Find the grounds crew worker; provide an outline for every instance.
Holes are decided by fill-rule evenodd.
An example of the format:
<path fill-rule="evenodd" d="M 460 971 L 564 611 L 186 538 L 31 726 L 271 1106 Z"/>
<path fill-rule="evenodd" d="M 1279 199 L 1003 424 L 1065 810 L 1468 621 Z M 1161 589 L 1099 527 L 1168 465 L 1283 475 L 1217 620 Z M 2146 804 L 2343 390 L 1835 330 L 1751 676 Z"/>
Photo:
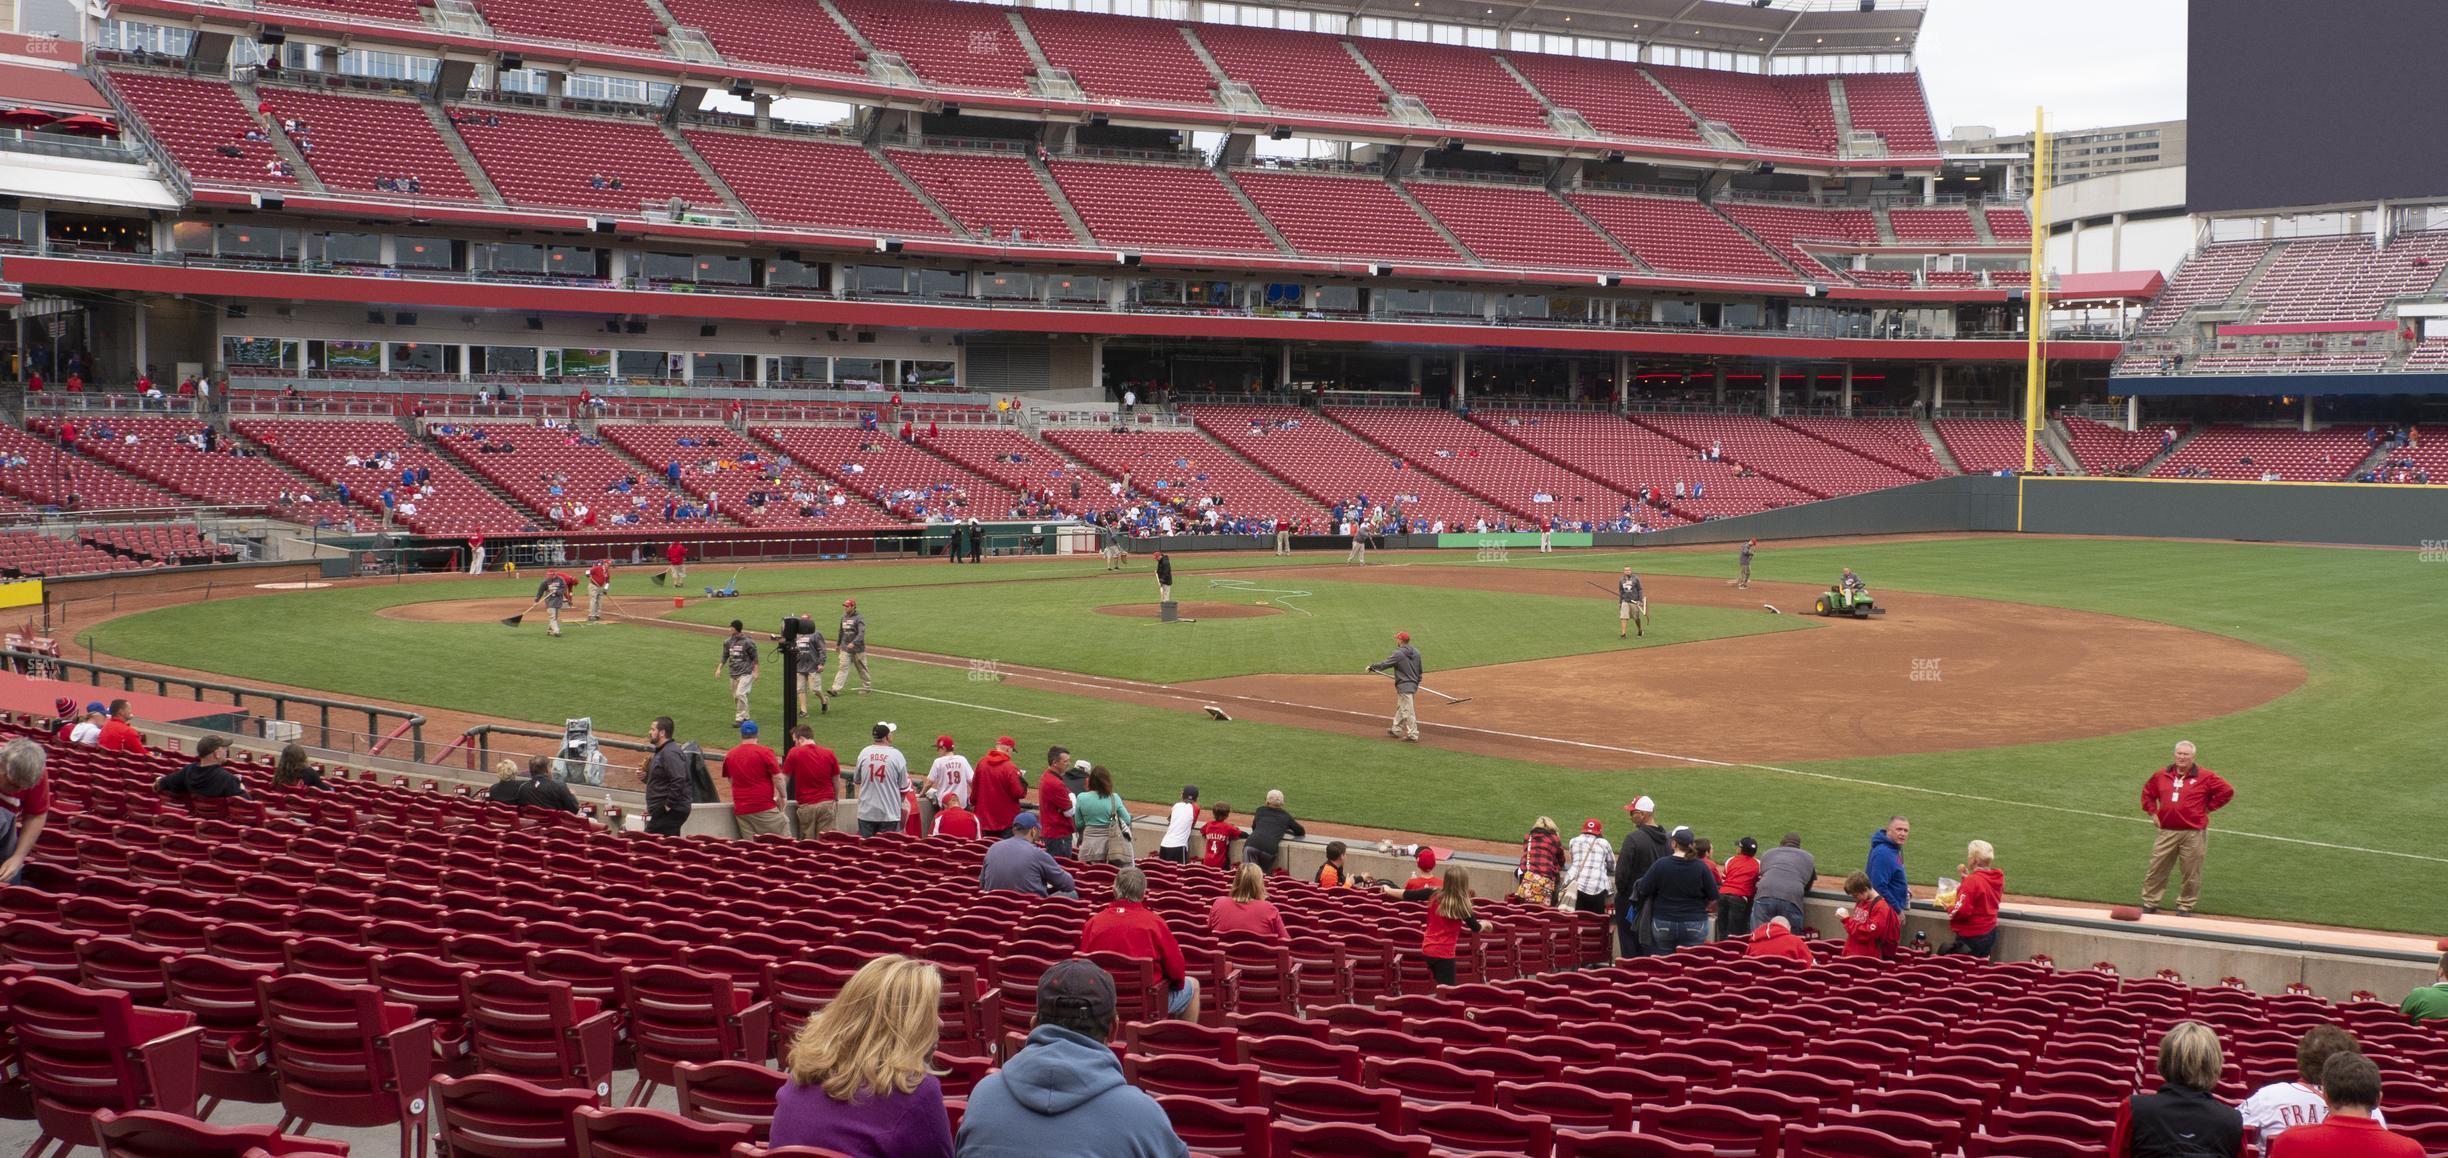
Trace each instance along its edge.
<path fill-rule="evenodd" d="M 608 568 L 604 562 L 598 561 L 589 568 L 587 575 L 589 605 L 586 623 L 597 623 L 601 621 L 602 603 L 608 592 L 610 577 Z"/>
<path fill-rule="evenodd" d="M 734 724 L 751 719 L 750 701 L 758 666 L 757 644 L 745 633 L 742 621 L 736 619 L 730 622 L 731 633 L 723 642 L 716 672 L 717 676 L 727 676 L 732 680 L 735 706 Z"/>
<path fill-rule="evenodd" d="M 795 654 L 790 654 L 791 669 L 798 682 L 798 690 L 802 704 L 812 701 L 818 705 L 820 712 L 829 712 L 829 702 L 823 688 L 822 671 L 827 656 L 821 632 L 812 631 L 806 634 L 795 637 Z M 783 638 L 779 635 L 771 637 L 778 643 Z M 813 617 L 802 615 L 811 621 Z"/>
<path fill-rule="evenodd" d="M 1736 585 L 1737 589 L 1749 589 L 1751 569 L 1756 545 L 1756 538 L 1746 539 L 1739 549 L 1739 577 Z"/>
<path fill-rule="evenodd" d="M 850 670 L 855 667 L 859 675 L 861 693 L 871 690 L 872 684 L 864 655 L 866 648 L 866 623 L 858 611 L 855 598 L 843 602 L 843 615 L 837 632 L 836 647 L 838 660 L 831 693 L 838 695 L 843 692 Z"/>
<path fill-rule="evenodd" d="M 685 579 L 685 565 L 688 556 L 687 547 L 681 542 L 676 540 L 668 545 L 666 552 L 671 584 L 677 588 Z"/>
<path fill-rule="evenodd" d="M 1632 627 L 1644 635 L 1647 610 L 1642 580 L 1628 567 L 1623 570 L 1618 586 L 1619 604 L 1619 639 L 1624 638 L 1626 627 Z"/>
<path fill-rule="evenodd" d="M 1156 575 L 1159 588 L 1160 602 L 1169 602 L 1171 598 L 1171 587 L 1173 583 L 1173 571 L 1169 554 L 1160 550 L 1156 554 Z"/>
<path fill-rule="evenodd" d="M 1412 647 L 1408 632 L 1398 632 L 1395 637 L 1397 646 L 1387 659 L 1367 667 L 1370 672 L 1391 672 L 1395 680 L 1396 710 L 1387 735 L 1410 742 L 1418 742 L 1419 736 L 1413 700 L 1423 676 L 1421 654 Z"/>
<path fill-rule="evenodd" d="M 569 604 L 576 585 L 571 577 L 559 571 L 553 571 L 540 583 L 536 598 L 544 603 L 547 610 L 549 635 L 556 637 L 560 635 L 560 610 Z"/>

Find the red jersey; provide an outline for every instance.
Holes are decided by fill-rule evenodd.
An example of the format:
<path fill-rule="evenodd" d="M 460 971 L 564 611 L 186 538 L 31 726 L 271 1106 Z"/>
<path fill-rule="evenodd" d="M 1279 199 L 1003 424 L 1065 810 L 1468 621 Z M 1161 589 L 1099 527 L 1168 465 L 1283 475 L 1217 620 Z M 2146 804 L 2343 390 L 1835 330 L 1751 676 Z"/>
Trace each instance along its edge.
<path fill-rule="evenodd" d="M 1997 929 L 1999 907 L 2003 892 L 2002 872 L 1994 868 L 1984 868 L 1967 873 L 1958 890 L 1958 904 L 1949 919 L 1950 930 L 1957 936 L 1964 938 L 1982 936 Z"/>
<path fill-rule="evenodd" d="M 1728 858 L 1724 865 L 1720 892 L 1724 896 L 1748 899 L 1755 895 L 1759 872 L 1759 863 L 1756 857 L 1738 853 Z"/>
<path fill-rule="evenodd" d="M 746 815 L 771 811 L 777 808 L 775 778 L 782 770 L 779 759 L 772 750 L 757 742 L 744 740 L 727 751 L 721 763 L 721 771 L 732 783 L 732 800 L 735 815 Z"/>
<path fill-rule="evenodd" d="M 28 821 L 47 816 L 51 806 L 51 781 L 47 774 L 44 779 L 22 792 L 10 792 L 0 787 L 0 809 L 13 814 L 21 842 L 23 828 Z"/>
<path fill-rule="evenodd" d="M 1479 928 L 1476 916 L 1460 920 L 1448 917 L 1439 912 L 1437 899 L 1433 895 L 1427 899 L 1428 913 L 1422 936 L 1422 952 L 1425 957 L 1450 960 L 1457 956 L 1459 937 L 1466 925 L 1474 932 Z"/>
<path fill-rule="evenodd" d="M 783 768 L 791 779 L 794 802 L 801 805 L 828 802 L 838 799 L 838 782 L 841 771 L 836 753 L 821 745 L 812 742 L 792 746 L 783 762 Z"/>
<path fill-rule="evenodd" d="M 1288 930 L 1279 912 L 1271 902 L 1263 900 L 1237 901 L 1228 896 L 1219 897 L 1212 903 L 1209 916 L 1209 929 L 1216 934 L 1243 933 L 1255 935 L 1276 944 L 1285 943 L 1289 938 Z"/>
<path fill-rule="evenodd" d="M 603 563 L 599 562 L 591 566 L 587 574 L 589 583 L 599 588 L 608 586 L 609 576 L 607 567 Z"/>
<path fill-rule="evenodd" d="M 1202 859 L 1204 864 L 1210 867 L 1222 868 L 1230 866 L 1230 847 L 1232 842 L 1246 835 L 1243 830 L 1226 821 L 1211 821 L 1200 829 L 1206 841 Z"/>
<path fill-rule="evenodd" d="M 976 817 L 986 832 L 998 832 L 1010 829 L 1026 797 L 1026 788 L 1018 768 L 1006 751 L 999 747 L 989 751 L 977 764 L 973 789 Z"/>
<path fill-rule="evenodd" d="M 2155 772 L 2144 785 L 2141 795 L 2142 810 L 2153 815 L 2162 830 L 2199 830 L 2208 827 L 2209 814 L 2227 805 L 2235 795 L 2232 786 L 2212 770 L 2196 764 L 2189 775 L 2179 777 L 2175 766 L 2171 764 Z"/>
<path fill-rule="evenodd" d="M 666 552 L 666 557 L 669 564 L 675 567 L 683 565 L 687 558 L 687 550 L 684 544 L 676 541 L 668 545 Z"/>
<path fill-rule="evenodd" d="M 1084 927 L 1079 951 L 1082 955 L 1098 952 L 1114 952 L 1133 959 L 1157 961 L 1167 985 L 1178 988 L 1186 977 L 1186 961 L 1175 937 L 1163 920 L 1142 904 L 1117 899 L 1090 918 Z"/>
<path fill-rule="evenodd" d="M 1807 965 L 1814 963 L 1814 957 L 1807 943 L 1790 929 L 1772 924 L 1753 930 L 1749 937 L 1745 955 L 1752 957 L 1782 957 L 1797 960 Z"/>
<path fill-rule="evenodd" d="M 140 733 L 133 725 L 112 717 L 103 723 L 95 745 L 100 748 L 132 755 L 144 755 L 147 751 Z"/>
<path fill-rule="evenodd" d="M 982 838 L 982 831 L 976 815 L 963 808 L 955 806 L 942 809 L 936 815 L 932 835 L 974 840 Z"/>
<path fill-rule="evenodd" d="M 2290 1128 L 2279 1135 L 2269 1151 L 2270 1158 L 2423 1158 L 2425 1148 L 2413 1139 L 2389 1131 L 2368 1117 L 2346 1117 L 2333 1115 L 2321 1123 Z"/>
<path fill-rule="evenodd" d="M 1894 959 L 1900 941 L 1901 921 L 1885 900 L 1874 892 L 1843 921 L 1847 936 L 1845 946 L 1839 956 Z"/>

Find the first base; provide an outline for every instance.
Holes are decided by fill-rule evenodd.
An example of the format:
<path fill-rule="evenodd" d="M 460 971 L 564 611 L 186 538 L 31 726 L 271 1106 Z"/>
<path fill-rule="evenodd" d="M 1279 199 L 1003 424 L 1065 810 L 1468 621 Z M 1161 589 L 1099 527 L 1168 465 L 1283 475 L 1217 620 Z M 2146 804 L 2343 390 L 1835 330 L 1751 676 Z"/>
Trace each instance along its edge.
<path fill-rule="evenodd" d="M 1211 705 L 1203 706 L 1203 710 L 1215 721 L 1228 722 L 1233 718 L 1221 708 Z"/>

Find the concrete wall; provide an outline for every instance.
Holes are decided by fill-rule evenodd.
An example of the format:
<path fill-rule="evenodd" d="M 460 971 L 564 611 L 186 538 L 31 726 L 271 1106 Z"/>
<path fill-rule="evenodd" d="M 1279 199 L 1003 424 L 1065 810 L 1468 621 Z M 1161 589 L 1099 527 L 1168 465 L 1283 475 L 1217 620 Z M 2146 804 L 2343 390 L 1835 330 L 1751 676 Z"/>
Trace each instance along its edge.
<path fill-rule="evenodd" d="M 2009 531 L 2014 529 L 2013 480 L 1984 476 L 1959 476 L 1749 515 L 1678 527 L 1638 536 L 1599 535 L 1599 545 L 1664 546 L 1732 542 L 1754 537 L 1765 540 L 1831 536 L 1966 531 Z"/>
<path fill-rule="evenodd" d="M 2420 547 L 2425 541 L 2448 541 L 2448 488 L 2362 484 L 2303 484 L 2033 477 L 2024 480 L 2024 529 L 2032 532 Z"/>

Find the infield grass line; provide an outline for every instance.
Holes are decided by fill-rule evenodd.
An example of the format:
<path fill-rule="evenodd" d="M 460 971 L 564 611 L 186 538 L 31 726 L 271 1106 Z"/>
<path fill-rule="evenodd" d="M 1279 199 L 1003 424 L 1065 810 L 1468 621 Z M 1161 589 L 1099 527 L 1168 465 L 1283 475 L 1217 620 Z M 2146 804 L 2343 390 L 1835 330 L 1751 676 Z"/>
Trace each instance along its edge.
<path fill-rule="evenodd" d="M 1211 589 L 1221 588 L 1228 591 L 1273 593 L 1281 596 L 1275 603 L 1280 606 L 1314 618 L 1314 614 L 1307 609 L 1290 603 L 1291 599 L 1312 597 L 1313 592 L 1305 590 L 1258 587 L 1248 580 L 1212 578 L 1208 580 Z"/>

